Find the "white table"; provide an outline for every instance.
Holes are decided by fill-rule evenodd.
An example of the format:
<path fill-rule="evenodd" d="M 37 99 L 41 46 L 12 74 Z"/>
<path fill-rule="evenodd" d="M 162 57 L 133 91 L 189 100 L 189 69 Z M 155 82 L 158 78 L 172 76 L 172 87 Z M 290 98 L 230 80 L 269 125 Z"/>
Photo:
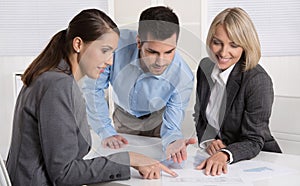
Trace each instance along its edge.
<path fill-rule="evenodd" d="M 245 185 L 262 186 L 280 186 L 284 185 L 293 186 L 300 186 L 300 156 L 295 155 L 261 152 L 259 155 L 250 161 L 244 161 L 233 164 L 228 167 L 229 175 L 231 170 L 232 171 L 236 170 L 236 167 L 243 167 L 244 163 L 253 163 L 258 162 L 265 163 L 268 165 L 273 165 L 281 168 L 282 165 L 282 170 L 290 170 L 286 173 L 280 173 L 274 174 L 270 173 L 270 176 L 258 179 L 256 177 L 252 178 L 245 183 Z M 159 138 L 153 138 L 129 135 L 124 135 L 129 141 L 129 145 L 122 149 L 118 150 L 105 149 L 101 147 L 99 139 L 96 134 L 92 132 L 93 145 L 92 151 L 88 154 L 87 158 L 89 158 L 101 155 L 106 155 L 114 153 L 121 151 L 133 151 L 142 153 L 151 157 L 155 159 L 160 160 L 164 159 L 164 154 L 162 151 L 160 140 Z M 152 186 L 171 185 L 169 186 L 185 185 L 201 185 L 200 181 L 197 182 L 197 176 L 195 176 L 195 180 L 187 183 L 184 179 L 177 179 L 171 182 L 165 181 L 170 178 L 164 176 L 160 179 L 156 180 L 143 180 L 136 170 L 131 169 L 131 179 L 123 181 L 116 181 L 108 183 L 96 184 L 97 186 L 124 185 Z M 200 150 L 196 145 L 191 145 L 187 147 L 188 155 L 188 159 L 183 169 L 179 170 L 175 169 L 173 170 L 177 172 L 193 169 L 193 162 L 197 153 L 207 157 L 208 156 L 205 152 Z M 218 182 L 208 185 L 218 185 L 227 186 L 231 184 L 227 184 Z M 214 179 L 218 179 L 218 176 L 212 177 L 211 175 L 210 178 Z M 199 170 L 199 174 L 203 177 L 203 173 Z M 178 180 L 184 180 L 182 181 L 176 181 Z"/>

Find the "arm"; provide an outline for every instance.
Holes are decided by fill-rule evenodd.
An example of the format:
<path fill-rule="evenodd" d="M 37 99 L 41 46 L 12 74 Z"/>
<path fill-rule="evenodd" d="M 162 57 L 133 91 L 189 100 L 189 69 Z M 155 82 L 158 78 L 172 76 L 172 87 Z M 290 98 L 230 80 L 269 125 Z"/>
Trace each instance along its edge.
<path fill-rule="evenodd" d="M 196 143 L 196 139 L 190 138 L 192 139 L 184 139 L 181 130 L 181 124 L 184 118 L 184 112 L 189 102 L 191 93 L 193 89 L 193 79 L 186 83 L 182 90 L 177 91 L 172 95 L 167 104 L 166 109 L 163 115 L 163 121 L 161 130 L 162 142 L 164 150 L 166 150 L 166 155 L 167 159 L 172 158 L 174 162 L 181 163 L 182 160 L 186 160 L 187 155 L 186 150 L 187 145 Z"/>
<path fill-rule="evenodd" d="M 274 96 L 273 87 L 271 79 L 266 73 L 259 73 L 250 79 L 247 85 L 245 93 L 245 98 L 246 102 L 245 105 L 245 109 L 243 113 L 241 128 L 241 133 L 240 142 L 229 144 L 226 148 L 232 153 L 233 157 L 233 163 L 241 160 L 250 159 L 256 156 L 260 152 L 264 145 L 265 133 L 269 131 L 269 120 L 271 113 Z"/>
<path fill-rule="evenodd" d="M 82 88 L 86 102 L 88 119 L 88 122 L 91 126 L 94 131 L 103 139 L 117 134 L 115 130 L 112 125 L 112 122 L 109 116 L 109 111 L 107 102 L 105 98 L 105 96 L 104 89 L 108 88 L 109 84 L 110 67 L 106 67 L 105 72 L 100 75 L 100 77 L 96 80 L 86 78 L 82 87 Z"/>
<path fill-rule="evenodd" d="M 62 184 L 76 185 L 115 180 L 126 179 L 130 179 L 129 158 L 128 153 L 121 153 L 107 157 L 101 157 L 89 160 L 83 160 L 82 158 L 88 151 L 89 143 L 88 145 L 89 130 L 87 126 L 86 119 L 85 105 L 83 104 L 82 97 L 78 94 L 80 93 L 78 88 L 74 90 L 74 86 L 71 81 L 66 78 L 55 82 L 55 85 L 50 86 L 41 100 L 38 116 L 39 118 L 39 133 L 43 159 L 50 179 L 53 183 Z M 75 104 L 79 101 L 80 104 Z"/>
<path fill-rule="evenodd" d="M 120 135 L 118 135 L 113 126 L 111 120 L 109 116 L 109 110 L 104 91 L 109 85 L 110 67 L 106 67 L 105 72 L 100 75 L 100 77 L 96 80 L 86 78 L 82 89 L 84 93 L 86 102 L 88 118 L 88 121 L 92 128 L 98 135 L 101 138 L 103 146 L 116 149 L 121 148 L 124 144 L 128 144 L 128 142 L 125 138 Z"/>

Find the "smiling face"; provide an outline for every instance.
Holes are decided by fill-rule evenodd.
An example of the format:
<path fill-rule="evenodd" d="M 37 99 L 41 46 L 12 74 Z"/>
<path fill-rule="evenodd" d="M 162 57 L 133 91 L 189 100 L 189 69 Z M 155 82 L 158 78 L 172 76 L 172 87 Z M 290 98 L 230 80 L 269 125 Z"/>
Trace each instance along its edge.
<path fill-rule="evenodd" d="M 210 48 L 212 53 L 216 59 L 218 65 L 221 70 L 225 70 L 234 64 L 238 62 L 241 57 L 243 53 L 243 48 L 235 43 L 229 39 L 227 32 L 224 26 L 225 25 L 220 25 L 218 26 L 217 26 L 215 34 L 212 39 L 210 44 Z"/>
<path fill-rule="evenodd" d="M 167 68 L 171 63 L 174 57 L 175 53 L 176 46 L 177 40 L 176 34 L 174 34 L 169 38 L 166 39 L 162 41 L 154 39 L 153 38 L 149 33 L 147 39 L 148 40 L 141 43 L 141 42 L 139 38 L 137 38 L 138 48 L 140 49 L 141 67 L 144 71 L 145 72 L 149 72 L 153 74 L 154 75 L 161 75 Z"/>
<path fill-rule="evenodd" d="M 79 69 L 81 76 L 87 75 L 88 77 L 93 79 L 97 79 L 102 72 L 104 72 L 104 70 L 108 65 L 112 65 L 113 61 L 113 53 L 116 48 L 117 48 L 119 36 L 115 32 L 111 31 L 104 34 L 98 39 L 90 43 L 86 44 L 84 44 L 80 52 L 82 55 L 79 62 Z"/>

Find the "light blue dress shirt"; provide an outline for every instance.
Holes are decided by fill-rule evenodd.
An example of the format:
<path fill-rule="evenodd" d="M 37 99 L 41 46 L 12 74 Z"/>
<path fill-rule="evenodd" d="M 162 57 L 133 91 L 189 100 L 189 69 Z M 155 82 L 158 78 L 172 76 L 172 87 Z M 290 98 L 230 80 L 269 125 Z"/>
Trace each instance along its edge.
<path fill-rule="evenodd" d="M 146 73 L 141 69 L 139 59 L 139 50 L 137 47 L 136 40 L 137 32 L 129 30 L 121 30 L 121 33 L 118 48 L 115 52 L 114 57 L 114 62 L 111 67 L 107 67 L 97 80 L 87 79 L 84 81 L 83 90 L 86 98 L 88 118 L 90 124 L 94 131 L 103 139 L 117 134 L 109 117 L 109 112 L 107 102 L 105 99 L 104 90 L 111 84 L 113 88 L 113 99 L 115 103 L 134 116 L 139 117 L 159 110 L 166 106 L 163 116 L 163 121 L 161 129 L 161 136 L 164 149 L 172 142 L 183 137 L 181 130 L 181 124 L 184 118 L 185 110 L 189 102 L 190 96 L 193 90 L 194 78 L 193 74 L 189 67 L 176 51 L 173 60 L 163 74 L 159 75 L 154 75 L 150 73 Z"/>

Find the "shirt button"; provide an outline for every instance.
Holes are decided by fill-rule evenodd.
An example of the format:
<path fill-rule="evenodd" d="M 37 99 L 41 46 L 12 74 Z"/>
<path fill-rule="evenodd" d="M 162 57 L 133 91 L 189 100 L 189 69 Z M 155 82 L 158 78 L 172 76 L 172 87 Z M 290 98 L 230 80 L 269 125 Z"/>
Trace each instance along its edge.
<path fill-rule="evenodd" d="M 109 177 L 110 179 L 114 179 L 114 175 L 110 175 Z"/>
<path fill-rule="evenodd" d="M 116 177 L 119 178 L 121 177 L 121 174 L 117 174 Z"/>

